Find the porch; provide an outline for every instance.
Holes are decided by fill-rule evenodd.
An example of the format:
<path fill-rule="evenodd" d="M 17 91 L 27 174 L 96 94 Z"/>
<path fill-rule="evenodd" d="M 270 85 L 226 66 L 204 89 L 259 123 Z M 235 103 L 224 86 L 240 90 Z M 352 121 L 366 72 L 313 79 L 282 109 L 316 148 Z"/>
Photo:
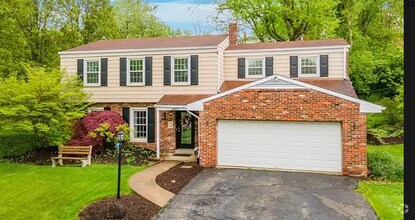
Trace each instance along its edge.
<path fill-rule="evenodd" d="M 197 161 L 196 149 L 198 149 L 200 141 L 199 128 L 199 112 L 187 110 L 186 105 L 189 103 L 208 97 L 210 95 L 164 95 L 155 106 L 156 116 L 159 120 L 156 120 L 156 146 L 157 158 L 162 158 L 166 160 L 193 162 Z"/>

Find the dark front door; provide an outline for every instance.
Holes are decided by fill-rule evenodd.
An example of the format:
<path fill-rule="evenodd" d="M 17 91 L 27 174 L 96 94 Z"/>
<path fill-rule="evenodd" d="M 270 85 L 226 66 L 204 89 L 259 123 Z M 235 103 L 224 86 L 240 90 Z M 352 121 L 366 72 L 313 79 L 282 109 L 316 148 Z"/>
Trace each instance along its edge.
<path fill-rule="evenodd" d="M 193 116 L 187 112 L 179 111 L 177 112 L 176 113 L 176 148 L 186 148 L 193 149 L 194 147 L 194 128 L 195 120 Z"/>

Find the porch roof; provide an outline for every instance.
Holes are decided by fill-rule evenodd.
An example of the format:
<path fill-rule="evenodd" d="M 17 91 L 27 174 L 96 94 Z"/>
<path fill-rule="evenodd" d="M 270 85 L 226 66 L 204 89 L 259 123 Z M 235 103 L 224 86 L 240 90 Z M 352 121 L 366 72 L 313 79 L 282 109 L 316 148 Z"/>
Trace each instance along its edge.
<path fill-rule="evenodd" d="M 178 106 L 182 105 L 184 106 L 190 103 L 206 98 L 215 94 L 190 94 L 192 95 L 186 94 L 167 94 L 169 95 L 164 95 L 156 104 L 156 106 Z"/>

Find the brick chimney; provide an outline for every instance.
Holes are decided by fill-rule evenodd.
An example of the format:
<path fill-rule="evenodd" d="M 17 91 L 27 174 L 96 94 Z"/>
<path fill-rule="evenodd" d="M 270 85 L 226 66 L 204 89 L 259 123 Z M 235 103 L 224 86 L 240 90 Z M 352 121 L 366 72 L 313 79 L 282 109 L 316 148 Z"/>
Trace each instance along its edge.
<path fill-rule="evenodd" d="M 232 45 L 237 45 L 238 43 L 238 24 L 235 22 L 231 22 L 233 23 L 229 23 L 229 44 Z"/>

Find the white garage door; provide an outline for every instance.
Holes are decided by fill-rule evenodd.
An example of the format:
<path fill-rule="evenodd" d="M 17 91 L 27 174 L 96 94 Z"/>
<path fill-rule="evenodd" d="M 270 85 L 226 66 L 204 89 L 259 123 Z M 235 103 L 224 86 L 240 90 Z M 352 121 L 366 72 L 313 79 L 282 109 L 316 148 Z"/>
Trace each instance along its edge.
<path fill-rule="evenodd" d="M 273 168 L 293 170 L 336 172 L 342 172 L 341 141 L 341 132 L 340 123 L 334 122 L 293 122 L 271 121 L 254 121 L 232 120 L 218 120 L 218 166 L 236 166 L 266 168 Z"/>

